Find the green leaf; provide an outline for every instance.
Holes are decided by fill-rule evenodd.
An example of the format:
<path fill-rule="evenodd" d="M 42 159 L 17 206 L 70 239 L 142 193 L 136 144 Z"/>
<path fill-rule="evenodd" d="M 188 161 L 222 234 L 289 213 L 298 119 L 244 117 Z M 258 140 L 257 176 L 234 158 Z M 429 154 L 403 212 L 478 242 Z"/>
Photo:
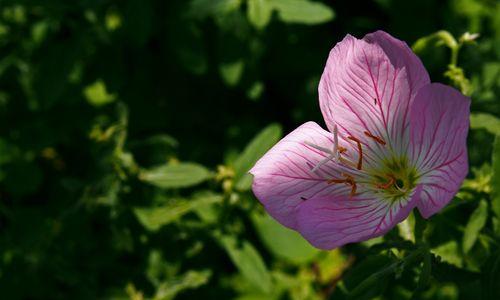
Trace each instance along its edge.
<path fill-rule="evenodd" d="M 168 280 L 160 285 L 157 290 L 153 300 L 167 300 L 174 299 L 176 295 L 183 291 L 187 289 L 194 289 L 200 286 L 207 284 L 212 274 L 211 270 L 202 270 L 200 271 L 189 271 L 179 277 Z"/>
<path fill-rule="evenodd" d="M 431 278 L 432 268 L 432 257 L 430 252 L 429 251 L 425 251 L 423 258 L 423 263 L 419 276 L 417 284 L 417 287 L 414 292 L 411 299 L 419 299 L 420 293 L 425 290 L 429 283 Z"/>
<path fill-rule="evenodd" d="M 227 85 L 231 87 L 237 85 L 240 80 L 243 73 L 244 67 L 244 61 L 242 60 L 238 60 L 233 62 L 227 63 L 223 63 L 219 66 L 219 70 L 222 78 L 223 80 L 226 84 Z"/>
<path fill-rule="evenodd" d="M 268 0 L 248 0 L 247 5 L 247 16 L 251 24 L 258 29 L 261 29 L 265 28 L 271 19 L 273 9 Z"/>
<path fill-rule="evenodd" d="M 90 85 L 84 88 L 83 92 L 88 102 L 92 105 L 97 107 L 105 105 L 114 102 L 116 99 L 116 95 L 108 93 L 105 83 L 101 80 L 97 80 L 97 81 Z"/>
<path fill-rule="evenodd" d="M 402 259 L 395 262 L 392 258 L 385 258 L 386 260 L 393 261 L 392 263 L 386 264 L 376 272 L 368 276 L 367 275 L 368 272 L 358 273 L 358 276 L 361 275 L 363 279 L 349 294 L 349 299 L 373 299 L 377 294 L 382 292 L 384 284 L 388 280 L 388 276 L 400 272 L 406 268 L 420 261 L 420 260 L 424 255 L 428 248 L 420 248 L 413 251 Z M 365 260 L 380 265 L 380 263 L 384 261 L 384 257 L 378 256 L 380 258 L 375 261 L 373 256 Z M 370 264 L 366 265 L 370 267 Z"/>
<path fill-rule="evenodd" d="M 349 299 L 372 299 L 381 294 L 385 289 L 388 283 L 388 276 L 392 274 L 397 266 L 397 263 L 394 258 L 383 255 L 372 255 L 367 257 L 350 270 L 344 277 L 343 283 L 349 292 Z M 369 274 L 373 274 L 370 277 Z"/>
<path fill-rule="evenodd" d="M 258 100 L 258 98 L 260 98 L 264 90 L 264 85 L 261 81 L 257 81 L 248 89 L 246 94 L 248 98 L 254 101 Z"/>
<path fill-rule="evenodd" d="M 152 231 L 156 231 L 162 227 L 162 226 L 172 222 L 178 219 L 191 210 L 191 205 L 188 200 L 181 199 L 175 200 L 170 204 L 162 207 L 146 208 L 137 207 L 132 210 L 140 222 L 147 230 Z"/>
<path fill-rule="evenodd" d="M 260 255 L 251 243 L 247 241 L 242 241 L 241 245 L 239 245 L 234 237 L 230 236 L 224 236 L 220 238 L 221 243 L 227 252 L 231 260 L 235 265 L 243 276 L 253 285 L 261 291 L 265 293 L 270 293 L 272 290 L 272 285 L 271 276 Z"/>
<path fill-rule="evenodd" d="M 431 248 L 431 253 L 441 257 L 443 261 L 455 266 L 461 268 L 463 264 L 463 260 L 461 255 L 460 252 L 460 248 L 458 244 L 455 240 L 451 240 L 438 246 L 432 249 Z"/>
<path fill-rule="evenodd" d="M 261 240 L 271 253 L 280 258 L 282 258 L 296 264 L 302 264 L 310 261 L 317 256 L 320 251 L 312 246 L 298 233 L 283 226 L 266 214 L 262 214 L 254 213 L 251 218 Z"/>
<path fill-rule="evenodd" d="M 471 167 L 471 170 L 474 177 L 465 179 L 463 183 L 462 188 L 470 189 L 475 191 L 479 193 L 484 193 L 491 194 L 491 181 L 493 174 L 492 168 L 489 164 L 485 163 L 480 167 Z"/>
<path fill-rule="evenodd" d="M 195 18 L 204 18 L 210 16 L 217 16 L 224 15 L 236 10 L 240 7 L 242 0 L 192 0 L 190 3 L 188 13 L 191 16 Z"/>
<path fill-rule="evenodd" d="M 481 272 L 481 277 L 483 292 L 483 299 L 500 299 L 500 289 L 498 288 L 498 284 L 500 281 L 500 250 L 498 250 L 491 255 L 487 262 L 483 264 Z"/>
<path fill-rule="evenodd" d="M 180 219 L 184 215 L 200 206 L 204 206 L 221 201 L 222 197 L 213 193 L 212 195 L 207 195 L 192 199 L 178 199 L 172 200 L 164 206 L 147 208 L 148 207 L 136 207 L 132 209 L 141 224 L 149 231 L 156 231 L 163 226 Z"/>
<path fill-rule="evenodd" d="M 278 142 L 282 135 L 282 130 L 280 125 L 276 124 L 271 124 L 264 129 L 258 134 L 253 139 L 246 147 L 242 153 L 238 157 L 234 163 L 235 176 L 234 180 L 235 180 L 237 189 L 243 191 L 249 189 L 252 181 L 251 176 L 247 173 L 254 165 L 272 146 Z"/>
<path fill-rule="evenodd" d="M 493 212 L 497 219 L 500 219 L 500 135 L 496 135 L 493 146 L 492 163 L 493 175 L 491 179 L 491 186 L 492 190 L 491 197 L 491 207 Z M 500 226 L 495 226 L 496 233 L 500 235 Z"/>
<path fill-rule="evenodd" d="M 328 6 L 322 3 L 306 0 L 269 0 L 269 3 L 277 10 L 279 18 L 286 23 L 296 23 L 310 25 L 324 23 L 332 20 L 335 16 L 334 11 Z"/>
<path fill-rule="evenodd" d="M 210 177 L 210 173 L 208 169 L 198 164 L 192 163 L 180 163 L 178 164 L 170 164 L 158 166 L 151 169 L 141 170 L 139 175 L 139 179 L 160 188 L 166 189 L 173 188 L 182 188 L 192 186 L 200 183 L 206 180 Z"/>
<path fill-rule="evenodd" d="M 470 118 L 470 125 L 471 129 L 483 129 L 487 131 L 492 134 L 496 135 L 500 134 L 500 119 L 490 114 L 484 113 L 471 113 Z"/>
<path fill-rule="evenodd" d="M 464 254 L 466 253 L 472 248 L 476 241 L 479 233 L 486 223 L 487 220 L 488 208 L 487 202 L 484 200 L 480 200 L 478 207 L 474 211 L 470 217 L 465 229 L 462 246 Z"/>

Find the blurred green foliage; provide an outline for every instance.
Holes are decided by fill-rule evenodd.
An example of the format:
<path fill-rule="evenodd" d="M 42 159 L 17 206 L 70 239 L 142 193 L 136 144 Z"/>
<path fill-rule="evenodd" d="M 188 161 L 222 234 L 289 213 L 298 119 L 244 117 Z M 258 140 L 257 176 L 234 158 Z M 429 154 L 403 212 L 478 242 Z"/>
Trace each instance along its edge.
<path fill-rule="evenodd" d="M 348 1 L 304 0 L 230 0 L 142 1 L 138 0 L 0 1 L 0 298 L 5 299 L 242 299 L 499 299 L 500 263 L 500 6 L 496 0 Z M 359 37 L 381 28 L 411 44 L 435 80 L 454 85 L 472 98 L 472 109 L 469 154 L 471 171 L 458 195 L 444 211 L 425 222 L 416 213 L 384 237 L 326 252 L 314 249 L 296 233 L 283 227 L 266 215 L 250 191 L 252 177 L 246 172 L 281 136 L 307 120 L 322 121 L 317 101 L 317 86 L 329 49 L 348 32 Z"/>

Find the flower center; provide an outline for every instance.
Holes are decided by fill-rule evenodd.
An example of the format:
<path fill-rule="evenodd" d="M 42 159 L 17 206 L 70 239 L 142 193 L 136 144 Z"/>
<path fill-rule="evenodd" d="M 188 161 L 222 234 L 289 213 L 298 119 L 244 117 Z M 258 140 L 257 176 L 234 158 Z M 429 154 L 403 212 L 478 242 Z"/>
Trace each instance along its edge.
<path fill-rule="evenodd" d="M 372 179 L 371 184 L 373 192 L 381 193 L 385 196 L 384 198 L 395 200 L 399 198 L 408 196 L 415 187 L 417 183 L 418 177 L 417 171 L 413 168 L 409 166 L 407 157 L 394 157 L 390 159 L 382 161 L 380 168 L 367 171 Z"/>
<path fill-rule="evenodd" d="M 336 124 L 332 130 L 333 138 L 333 147 L 329 149 L 306 142 L 307 145 L 328 154 L 325 158 L 312 168 L 311 172 L 315 172 L 320 169 L 323 165 L 330 161 L 334 161 L 343 171 L 338 178 L 333 178 L 325 179 L 328 184 L 344 184 L 350 188 L 350 198 L 365 191 L 369 191 L 377 193 L 382 193 L 384 198 L 395 200 L 409 195 L 415 186 L 418 178 L 416 170 L 409 166 L 407 157 L 393 157 L 389 159 L 385 159 L 380 162 L 379 167 L 366 169 L 363 164 L 363 150 L 361 141 L 357 138 L 353 136 L 347 136 L 347 139 L 355 143 L 357 152 L 357 161 L 351 161 L 342 155 L 348 150 L 338 145 L 338 132 Z M 387 143 L 380 137 L 365 131 L 365 136 L 373 140 L 384 147 Z M 361 186 L 361 190 L 357 188 Z"/>

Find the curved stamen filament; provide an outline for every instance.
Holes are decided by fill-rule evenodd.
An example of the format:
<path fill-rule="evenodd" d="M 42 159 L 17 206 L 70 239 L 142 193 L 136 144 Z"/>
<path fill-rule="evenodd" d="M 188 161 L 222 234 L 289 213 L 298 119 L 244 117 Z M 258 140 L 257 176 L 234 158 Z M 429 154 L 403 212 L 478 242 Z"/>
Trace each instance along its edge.
<path fill-rule="evenodd" d="M 386 142 L 380 137 L 374 135 L 367 131 L 364 131 L 365 135 L 373 139 L 380 144 L 385 145 L 386 145 Z"/>
<path fill-rule="evenodd" d="M 360 170 L 362 169 L 362 151 L 361 142 L 356 138 L 352 136 L 348 136 L 347 138 L 357 143 L 358 150 L 359 154 L 357 166 L 357 169 Z"/>

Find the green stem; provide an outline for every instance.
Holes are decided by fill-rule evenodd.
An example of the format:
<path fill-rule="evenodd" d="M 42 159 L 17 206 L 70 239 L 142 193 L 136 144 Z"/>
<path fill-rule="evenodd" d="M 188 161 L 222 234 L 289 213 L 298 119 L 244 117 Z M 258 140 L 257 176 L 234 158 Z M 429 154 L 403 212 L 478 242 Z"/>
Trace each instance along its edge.
<path fill-rule="evenodd" d="M 458 44 L 451 48 L 451 58 L 450 65 L 455 66 L 457 66 L 458 62 L 458 57 L 459 51 L 461 47 L 461 45 L 463 44 L 459 43 Z"/>

